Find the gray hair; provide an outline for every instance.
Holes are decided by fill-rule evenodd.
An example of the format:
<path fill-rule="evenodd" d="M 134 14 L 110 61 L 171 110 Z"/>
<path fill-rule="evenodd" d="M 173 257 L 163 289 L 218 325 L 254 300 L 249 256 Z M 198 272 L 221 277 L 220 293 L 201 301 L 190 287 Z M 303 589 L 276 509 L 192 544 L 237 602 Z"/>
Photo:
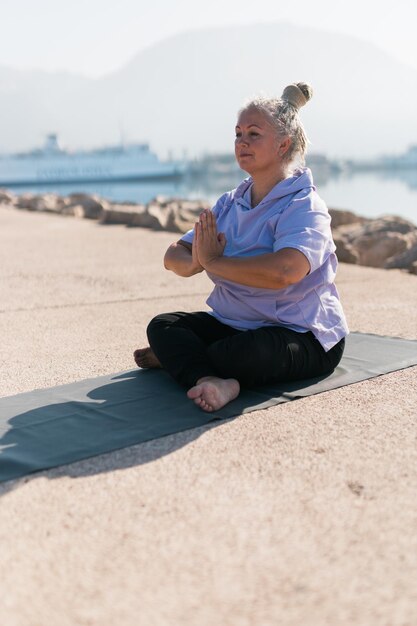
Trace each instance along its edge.
<path fill-rule="evenodd" d="M 287 86 L 284 90 L 281 98 L 269 98 L 261 96 L 255 98 L 247 102 L 239 111 L 239 115 L 244 112 L 250 109 L 255 109 L 265 114 L 276 130 L 279 137 L 288 136 L 291 140 L 291 144 L 283 159 L 288 165 L 293 164 L 304 164 L 305 155 L 307 150 L 307 146 L 309 142 L 303 125 L 298 114 L 298 110 L 303 106 L 312 98 L 313 92 L 312 87 L 305 83 L 299 82 Z"/>

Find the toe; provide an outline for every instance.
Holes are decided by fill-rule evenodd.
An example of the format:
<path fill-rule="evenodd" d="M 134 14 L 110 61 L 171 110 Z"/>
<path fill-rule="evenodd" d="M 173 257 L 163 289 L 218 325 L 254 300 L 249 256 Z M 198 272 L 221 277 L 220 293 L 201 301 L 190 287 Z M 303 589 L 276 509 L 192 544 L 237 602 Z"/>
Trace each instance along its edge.
<path fill-rule="evenodd" d="M 192 399 L 199 399 L 201 398 L 200 394 L 200 390 L 195 386 L 194 386 L 187 391 L 187 396 Z"/>

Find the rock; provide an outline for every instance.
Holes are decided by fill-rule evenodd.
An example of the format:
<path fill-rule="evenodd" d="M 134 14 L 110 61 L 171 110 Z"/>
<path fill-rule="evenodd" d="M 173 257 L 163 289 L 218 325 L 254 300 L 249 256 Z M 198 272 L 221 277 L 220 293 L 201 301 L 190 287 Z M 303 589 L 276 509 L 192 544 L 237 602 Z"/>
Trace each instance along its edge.
<path fill-rule="evenodd" d="M 64 200 L 59 195 L 52 193 L 42 195 L 42 200 L 39 205 L 38 210 L 46 211 L 47 212 L 60 213 L 65 206 Z"/>
<path fill-rule="evenodd" d="M 333 209 L 329 209 L 329 213 L 331 217 L 331 225 L 332 229 L 336 229 L 344 225 L 363 223 L 367 219 L 362 217 L 361 217 L 350 211 L 345 210 Z"/>
<path fill-rule="evenodd" d="M 159 198 L 154 200 L 147 205 L 133 204 L 114 204 L 104 208 L 100 218 L 100 223 L 105 224 L 124 224 L 128 226 L 132 226 L 150 228 L 156 230 L 163 230 L 182 233 L 189 229 L 194 223 L 196 218 L 194 214 L 190 215 L 190 211 L 194 210 L 194 206 L 189 207 L 183 211 L 178 200 L 169 200 L 164 198 L 163 202 Z"/>
<path fill-rule="evenodd" d="M 177 227 L 175 223 L 175 218 L 178 212 L 178 206 L 174 201 L 169 205 L 163 205 L 156 202 L 152 202 L 148 204 L 147 209 L 148 214 L 155 219 L 158 225 L 153 227 L 159 230 L 165 230 L 169 231 L 180 232 Z"/>
<path fill-rule="evenodd" d="M 340 262 L 355 264 L 359 263 L 359 254 L 347 240 L 341 236 L 336 235 L 333 237 L 336 248 L 336 254 Z"/>
<path fill-rule="evenodd" d="M 409 272 L 413 274 L 417 275 L 417 261 L 414 261 L 411 265 L 409 269 Z"/>
<path fill-rule="evenodd" d="M 194 225 L 203 210 L 210 209 L 212 205 L 209 203 L 201 200 L 189 201 L 183 200 L 180 204 L 179 211 L 176 217 L 176 225 L 183 233 L 194 227 Z"/>
<path fill-rule="evenodd" d="M 29 210 L 37 210 L 36 207 L 38 202 L 37 197 L 35 194 L 28 192 L 18 196 L 15 205 L 17 208 L 21 208 Z"/>
<path fill-rule="evenodd" d="M 337 254 L 340 261 L 353 262 L 368 266 L 386 268 L 399 268 L 408 269 L 417 258 L 414 246 L 417 246 L 417 228 L 412 222 L 396 216 L 385 216 L 375 219 L 363 219 L 359 223 L 348 215 L 342 215 L 337 228 L 333 228 L 333 235 L 337 248 Z"/>
<path fill-rule="evenodd" d="M 363 227 L 363 234 L 383 233 L 387 233 L 385 232 L 406 234 L 413 231 L 417 228 L 413 223 L 398 216 L 383 216 L 383 217 L 371 220 L 367 220 Z"/>
<path fill-rule="evenodd" d="M 100 223 L 105 224 L 123 224 L 129 226 L 138 225 L 137 221 L 140 221 L 140 217 L 145 213 L 146 209 L 145 205 L 131 204 L 113 204 L 108 207 L 103 207 L 103 209 L 100 218 Z"/>
<path fill-rule="evenodd" d="M 190 201 L 174 198 L 168 199 L 164 198 L 163 202 L 159 196 L 149 203 L 147 207 L 149 215 L 158 220 L 158 229 L 165 230 L 172 232 L 183 233 L 192 228 L 198 216 L 205 208 L 209 208 L 211 204 L 200 201 Z"/>
<path fill-rule="evenodd" d="M 0 189 L 0 204 L 7 205 L 14 205 L 16 201 L 16 198 L 14 194 L 5 189 Z"/>
<path fill-rule="evenodd" d="M 71 214 L 78 218 L 95 219 L 100 219 L 103 209 L 111 206 L 109 202 L 100 198 L 99 196 L 80 193 L 73 193 L 68 196 L 65 201 L 65 209 L 64 213 Z"/>
<path fill-rule="evenodd" d="M 132 220 L 131 226 L 138 227 L 148 228 L 156 230 L 162 230 L 160 222 L 157 216 L 150 214 L 147 206 L 144 211 L 135 213 Z"/>
<path fill-rule="evenodd" d="M 355 239 L 352 245 L 359 255 L 359 264 L 374 267 L 384 267 L 388 259 L 402 253 L 407 247 L 407 242 L 403 235 L 395 232 L 378 232 L 367 235 L 364 235 Z"/>
<path fill-rule="evenodd" d="M 392 268 L 401 269 L 411 269 L 414 263 L 417 262 L 417 228 L 414 233 L 410 233 L 406 238 L 407 244 L 407 248 L 401 253 L 388 259 L 384 266 L 387 269 L 394 269 Z"/>
<path fill-rule="evenodd" d="M 161 195 L 157 195 L 153 200 L 150 201 L 159 204 L 162 206 L 165 206 L 168 201 L 169 203 L 169 198 L 166 196 L 159 194 Z"/>
<path fill-rule="evenodd" d="M 188 214 L 193 215 L 193 217 L 198 217 L 202 211 L 206 209 L 210 209 L 212 206 L 211 204 L 205 201 L 201 200 L 181 200 L 180 205 L 181 212 Z"/>
<path fill-rule="evenodd" d="M 18 208 L 21 208 L 34 211 L 42 211 L 60 213 L 65 204 L 64 200 L 58 195 L 54 193 L 38 194 L 26 193 L 17 197 L 15 204 Z"/>
<path fill-rule="evenodd" d="M 175 226 L 175 232 L 185 233 L 189 230 L 193 228 L 196 221 L 196 218 L 192 216 L 187 216 L 187 214 L 182 214 L 180 213 L 175 216 L 174 222 Z"/>
<path fill-rule="evenodd" d="M 346 236 L 351 242 L 365 235 L 372 235 L 376 233 L 384 233 L 391 232 L 395 233 L 406 234 L 414 231 L 416 228 L 412 222 L 399 217 L 389 216 L 385 216 L 385 217 L 373 219 L 364 219 L 363 221 L 349 224 L 343 224 L 333 230 Z"/>

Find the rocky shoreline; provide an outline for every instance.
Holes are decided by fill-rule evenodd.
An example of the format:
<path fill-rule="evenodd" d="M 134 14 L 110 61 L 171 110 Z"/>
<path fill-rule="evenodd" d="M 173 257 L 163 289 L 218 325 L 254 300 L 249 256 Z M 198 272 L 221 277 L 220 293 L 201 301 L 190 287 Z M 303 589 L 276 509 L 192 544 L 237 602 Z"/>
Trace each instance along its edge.
<path fill-rule="evenodd" d="M 0 189 L 0 204 L 18 209 L 51 213 L 67 216 L 96 220 L 101 224 L 121 224 L 132 227 L 141 227 L 178 233 L 184 233 L 191 227 L 202 210 L 211 206 L 207 201 L 157 197 L 148 204 L 114 203 L 93 194 L 75 193 L 65 197 L 52 193 L 41 194 L 27 193 L 16 195 L 7 190 Z M 388 269 L 402 269 L 417 275 L 417 226 L 411 222 L 397 216 L 385 216 L 374 219 L 364 218 L 352 212 L 335 209 L 330 209 L 332 220 L 332 229 L 338 258 L 341 262 Z"/>

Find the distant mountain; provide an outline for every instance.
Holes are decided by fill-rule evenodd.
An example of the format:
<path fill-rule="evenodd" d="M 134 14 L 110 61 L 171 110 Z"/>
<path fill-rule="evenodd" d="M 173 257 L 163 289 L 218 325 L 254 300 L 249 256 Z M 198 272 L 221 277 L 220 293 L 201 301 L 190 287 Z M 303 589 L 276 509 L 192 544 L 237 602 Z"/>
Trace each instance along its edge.
<path fill-rule="evenodd" d="M 22 150 L 39 145 L 47 133 L 56 130 L 62 132 L 65 118 L 69 116 L 71 112 L 65 107 L 65 102 L 69 95 L 80 92 L 90 84 L 91 80 L 80 76 L 64 72 L 49 73 L 36 70 L 18 70 L 0 66 L 0 152 Z"/>
<path fill-rule="evenodd" d="M 232 150 L 236 112 L 247 98 L 261 92 L 278 96 L 286 84 L 300 80 L 310 82 L 314 89 L 314 99 L 302 110 L 302 118 L 312 143 L 311 150 L 325 152 L 333 156 L 369 157 L 381 153 L 403 152 L 409 144 L 417 142 L 417 71 L 403 65 L 372 44 L 351 37 L 283 23 L 205 29 L 173 36 L 140 52 L 120 70 L 98 79 L 90 79 L 66 73 L 26 72 L 0 67 L 0 153 L 39 145 L 47 132 L 58 132 L 63 144 L 71 148 L 95 146 L 119 141 L 121 128 L 128 141 L 147 141 L 163 156 L 170 149 L 178 157 L 185 149 L 190 154 Z"/>

